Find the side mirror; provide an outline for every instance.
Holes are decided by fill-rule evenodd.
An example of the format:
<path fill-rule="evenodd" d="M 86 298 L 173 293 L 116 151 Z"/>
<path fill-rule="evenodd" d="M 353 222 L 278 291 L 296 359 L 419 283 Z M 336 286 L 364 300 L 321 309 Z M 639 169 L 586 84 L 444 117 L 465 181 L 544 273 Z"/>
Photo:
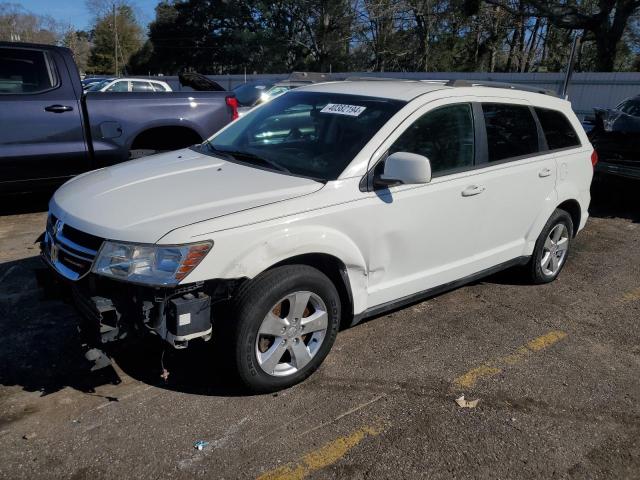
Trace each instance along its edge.
<path fill-rule="evenodd" d="M 430 161 L 427 157 L 417 154 L 406 152 L 395 152 L 386 158 L 384 168 L 384 172 L 379 178 L 373 181 L 379 186 L 390 186 L 400 184 L 420 184 L 429 183 L 432 177 Z"/>

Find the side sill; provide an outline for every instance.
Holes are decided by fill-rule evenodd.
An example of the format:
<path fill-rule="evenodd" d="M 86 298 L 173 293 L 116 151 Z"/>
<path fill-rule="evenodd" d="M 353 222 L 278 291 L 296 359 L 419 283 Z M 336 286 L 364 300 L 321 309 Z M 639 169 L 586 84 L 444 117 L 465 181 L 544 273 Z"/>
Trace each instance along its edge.
<path fill-rule="evenodd" d="M 487 276 L 512 267 L 525 265 L 530 260 L 530 256 L 522 256 L 514 259 L 497 265 L 454 281 L 435 287 L 395 300 L 379 305 L 370 308 L 361 313 L 354 316 L 350 326 L 354 326 L 363 320 L 383 313 L 401 308 L 411 304 L 416 303 L 460 287 Z"/>

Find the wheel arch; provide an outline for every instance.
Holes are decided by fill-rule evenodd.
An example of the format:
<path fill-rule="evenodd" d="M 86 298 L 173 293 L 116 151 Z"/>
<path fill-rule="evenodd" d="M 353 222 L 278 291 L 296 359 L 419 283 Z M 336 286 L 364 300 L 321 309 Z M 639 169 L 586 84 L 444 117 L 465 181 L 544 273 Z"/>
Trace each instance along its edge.
<path fill-rule="evenodd" d="M 153 147 L 158 150 L 175 150 L 202 142 L 202 137 L 195 129 L 190 126 L 184 125 L 155 125 L 139 131 L 132 139 L 128 150 Z"/>
<path fill-rule="evenodd" d="M 290 257 L 279 262 L 267 268 L 267 271 L 285 265 L 306 265 L 317 269 L 329 278 L 336 288 L 339 294 L 342 307 L 341 329 L 351 325 L 354 315 L 353 292 L 351 286 L 348 269 L 344 262 L 337 257 L 333 255 L 325 253 L 307 253 Z"/>
<path fill-rule="evenodd" d="M 581 207 L 578 201 L 574 199 L 568 199 L 559 204 L 556 208 L 567 212 L 571 217 L 573 224 L 573 237 L 575 237 L 581 221 L 582 215 Z"/>
<path fill-rule="evenodd" d="M 356 242 L 343 232 L 326 226 L 306 225 L 299 228 L 286 224 L 265 235 L 254 234 L 249 236 L 244 232 L 238 237 L 239 232 L 228 231 L 215 238 L 215 255 L 209 255 L 194 270 L 189 276 L 189 281 L 205 281 L 211 278 L 211 272 L 216 272 L 216 277 L 222 279 L 245 278 L 249 281 L 266 271 L 280 265 L 300 264 L 312 266 L 323 272 L 332 280 L 345 302 L 345 312 L 356 315 L 367 309 L 367 263 L 364 255 Z M 170 238 L 167 243 L 180 243 L 180 239 Z M 253 241 L 245 242 L 251 236 Z"/>

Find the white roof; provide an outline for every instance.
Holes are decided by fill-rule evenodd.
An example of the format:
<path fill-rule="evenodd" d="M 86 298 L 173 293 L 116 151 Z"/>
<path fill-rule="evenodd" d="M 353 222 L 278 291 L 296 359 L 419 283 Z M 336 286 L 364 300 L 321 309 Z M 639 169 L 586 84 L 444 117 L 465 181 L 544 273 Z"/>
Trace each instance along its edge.
<path fill-rule="evenodd" d="M 396 80 L 375 80 L 351 80 L 323 83 L 319 83 L 299 88 L 308 91 L 318 91 L 322 92 L 352 94 L 409 101 L 416 97 L 433 91 L 453 88 L 445 85 L 446 81 Z"/>
<path fill-rule="evenodd" d="M 485 95 L 493 97 L 515 98 L 526 99 L 537 105 L 558 108 L 570 108 L 570 103 L 553 95 L 548 95 L 524 89 L 519 89 L 517 85 L 509 89 L 506 83 L 504 88 L 497 88 L 500 84 L 484 85 L 479 81 L 476 85 L 471 80 L 468 85 L 455 86 L 448 86 L 446 80 L 404 80 L 384 79 L 372 80 L 350 80 L 312 84 L 299 88 L 308 91 L 313 91 L 367 96 L 392 99 L 408 102 L 419 96 L 436 91 L 450 91 L 454 90 L 461 95 Z"/>

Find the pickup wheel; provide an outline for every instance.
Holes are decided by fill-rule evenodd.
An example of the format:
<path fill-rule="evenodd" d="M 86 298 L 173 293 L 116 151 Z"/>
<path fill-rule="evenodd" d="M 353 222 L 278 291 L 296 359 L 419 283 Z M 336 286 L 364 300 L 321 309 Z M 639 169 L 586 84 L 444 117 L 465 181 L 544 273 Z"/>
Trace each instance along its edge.
<path fill-rule="evenodd" d="M 536 242 L 533 254 L 528 265 L 528 275 L 532 283 L 538 284 L 551 282 L 556 279 L 566 262 L 568 256 L 573 234 L 574 228 L 571 216 L 564 210 L 556 209 L 547 222 Z"/>
<path fill-rule="evenodd" d="M 274 268 L 261 274 L 241 287 L 233 306 L 231 318 L 232 356 L 239 377 L 246 387 L 253 392 L 270 392 L 291 386 L 304 380 L 318 368 L 331 349 L 338 332 L 341 312 L 339 295 L 334 285 L 323 273 L 312 267 L 301 265 L 292 265 Z"/>

